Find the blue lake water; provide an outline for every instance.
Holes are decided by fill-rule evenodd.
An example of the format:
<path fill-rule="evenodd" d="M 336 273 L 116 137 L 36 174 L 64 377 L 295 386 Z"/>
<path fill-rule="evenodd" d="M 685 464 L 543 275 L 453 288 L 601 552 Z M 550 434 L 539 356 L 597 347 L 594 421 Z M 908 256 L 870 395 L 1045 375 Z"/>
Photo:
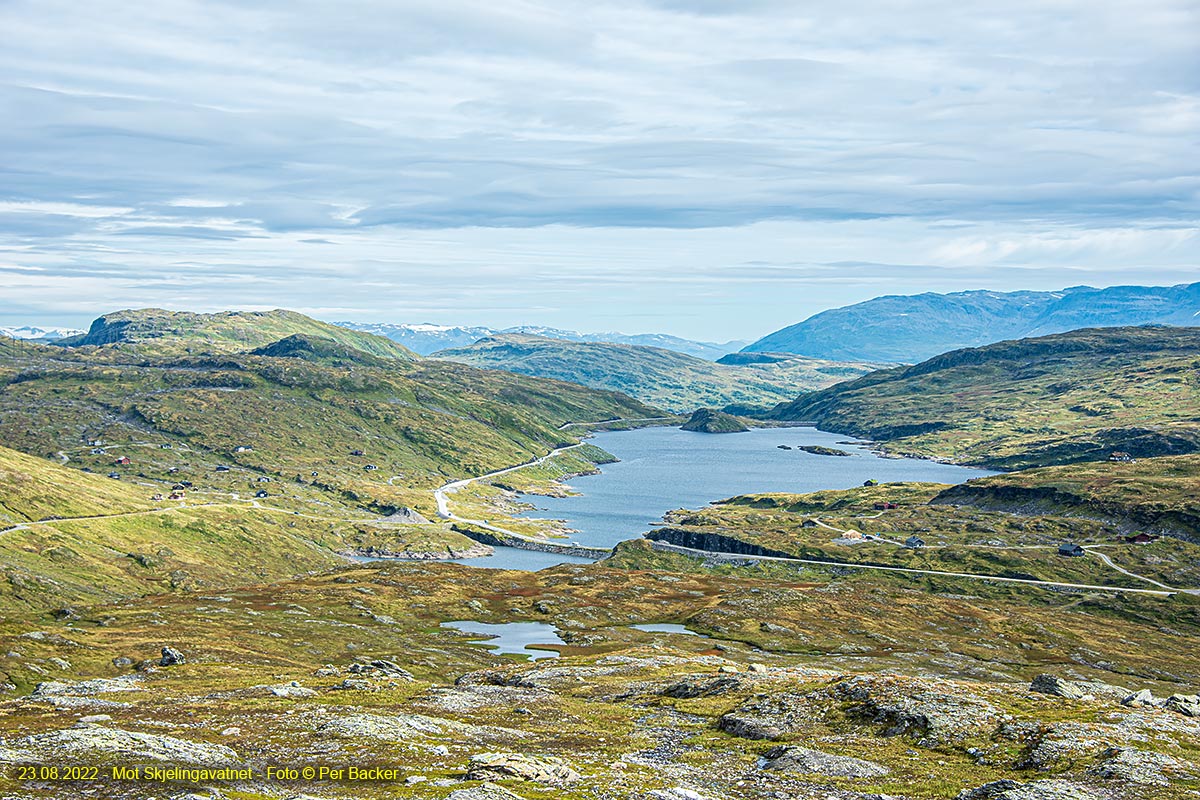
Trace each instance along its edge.
<path fill-rule="evenodd" d="M 536 622 L 521 622 L 493 624 L 474 621 L 456 621 L 442 623 L 441 627 L 450 628 L 484 637 L 493 637 L 477 643 L 495 652 L 524 655 L 534 660 L 559 656 L 557 652 L 533 648 L 532 645 L 565 645 L 552 624 Z"/>
<path fill-rule="evenodd" d="M 774 492 L 804 493 L 825 489 L 844 489 L 862 485 L 865 480 L 958 483 L 993 472 L 913 459 L 880 458 L 857 444 L 839 445 L 852 439 L 808 427 L 754 429 L 748 432 L 725 434 L 701 434 L 661 426 L 630 431 L 598 433 L 589 441 L 618 457 L 620 462 L 601 466 L 601 474 L 573 478 L 568 484 L 582 495 L 563 498 L 525 496 L 536 509 L 522 513 L 527 517 L 562 519 L 579 532 L 571 537 L 581 544 L 609 547 L 625 539 L 636 538 L 661 523 L 663 514 L 674 509 L 703 507 L 713 501 L 747 493 Z M 815 455 L 794 449 L 782 450 L 778 446 L 821 445 L 851 452 L 849 457 Z M 471 562 L 490 567 L 487 557 Z"/>

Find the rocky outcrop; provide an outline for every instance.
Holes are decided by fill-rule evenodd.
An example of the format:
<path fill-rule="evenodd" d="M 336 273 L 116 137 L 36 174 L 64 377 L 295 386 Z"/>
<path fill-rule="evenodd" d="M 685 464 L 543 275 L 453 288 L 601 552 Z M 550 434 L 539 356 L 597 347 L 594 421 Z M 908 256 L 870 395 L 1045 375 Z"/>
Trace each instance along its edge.
<path fill-rule="evenodd" d="M 231 766 L 241 763 L 237 753 L 227 746 L 185 740 L 174 737 L 135 732 L 95 725 L 85 725 L 27 737 L 18 744 L 44 756 L 61 759 L 65 757 L 96 761 L 118 760 L 129 763 L 147 760 L 182 765 Z"/>
<path fill-rule="evenodd" d="M 681 527 L 663 527 L 645 534 L 645 538 L 651 540 L 691 549 L 724 554 L 782 557 L 791 557 L 789 554 L 744 541 L 740 539 L 708 531 L 690 529 Z"/>
<path fill-rule="evenodd" d="M 839 778 L 871 778 L 884 776 L 891 772 L 888 768 L 873 762 L 857 758 L 832 755 L 821 751 L 795 746 L 774 748 L 765 754 L 767 761 L 764 765 L 764 769 L 817 775 Z"/>
<path fill-rule="evenodd" d="M 1099 796 L 1080 785 L 1065 780 L 1045 780 L 1022 784 L 1012 780 L 1001 780 L 982 785 L 975 789 L 962 791 L 955 800 L 1100 800 Z"/>
<path fill-rule="evenodd" d="M 350 714 L 340 716 L 318 726 L 317 731 L 326 736 L 343 739 L 371 739 L 394 742 L 420 738 L 451 736 L 461 741 L 504 740 L 524 737 L 524 733 L 510 729 L 485 726 L 476 726 L 419 714 L 404 714 L 387 716 L 374 714 Z"/>
<path fill-rule="evenodd" d="M 161 657 L 159 661 L 159 665 L 165 667 L 185 664 L 187 660 L 184 654 L 176 648 L 170 646 L 166 646 L 161 649 Z"/>
<path fill-rule="evenodd" d="M 487 782 L 479 786 L 453 791 L 446 796 L 446 800 L 524 800 L 520 796 L 494 783 Z"/>
<path fill-rule="evenodd" d="M 701 408 L 694 411 L 688 421 L 681 426 L 682 430 L 695 432 L 710 433 L 723 433 L 744 432 L 750 429 L 733 415 L 710 408 Z"/>
<path fill-rule="evenodd" d="M 539 757 L 516 753 L 486 753 L 472 756 L 466 777 L 472 780 L 508 780 L 515 779 L 539 783 L 555 785 L 570 783 L 581 779 L 581 775 L 562 759 L 555 757 L 543 756 Z"/>

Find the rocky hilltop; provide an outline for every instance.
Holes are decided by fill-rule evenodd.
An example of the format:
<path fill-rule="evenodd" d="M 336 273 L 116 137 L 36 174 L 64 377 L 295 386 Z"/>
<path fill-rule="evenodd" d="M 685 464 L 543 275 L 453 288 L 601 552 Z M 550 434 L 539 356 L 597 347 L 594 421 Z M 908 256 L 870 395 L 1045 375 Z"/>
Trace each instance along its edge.
<path fill-rule="evenodd" d="M 690 418 L 681 426 L 681 430 L 706 433 L 723 433 L 744 432 L 750 430 L 742 421 L 733 415 L 707 408 L 700 408 L 693 412 Z"/>

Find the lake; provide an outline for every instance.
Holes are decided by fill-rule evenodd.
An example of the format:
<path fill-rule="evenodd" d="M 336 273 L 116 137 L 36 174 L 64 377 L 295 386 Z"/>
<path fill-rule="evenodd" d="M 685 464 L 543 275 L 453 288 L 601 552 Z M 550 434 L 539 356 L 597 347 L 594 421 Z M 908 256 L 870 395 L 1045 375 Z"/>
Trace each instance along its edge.
<path fill-rule="evenodd" d="M 521 516 L 561 519 L 578 532 L 571 537 L 581 544 L 610 547 L 625 539 L 636 538 L 662 523 L 662 515 L 674 509 L 703 507 L 713 501 L 747 493 L 776 492 L 804 493 L 825 489 L 844 489 L 862 485 L 865 480 L 958 483 L 994 472 L 914 459 L 881 458 L 858 444 L 837 444 L 854 440 L 810 427 L 762 428 L 740 433 L 712 434 L 690 432 L 671 427 L 654 427 L 629 431 L 596 433 L 589 441 L 621 459 L 618 463 L 602 465 L 600 474 L 571 479 L 568 484 L 581 495 L 563 498 L 525 496 L 536 507 Z M 849 457 L 816 455 L 794 449 L 801 445 L 819 445 L 851 452 Z M 485 558 L 469 562 L 490 567 Z"/>

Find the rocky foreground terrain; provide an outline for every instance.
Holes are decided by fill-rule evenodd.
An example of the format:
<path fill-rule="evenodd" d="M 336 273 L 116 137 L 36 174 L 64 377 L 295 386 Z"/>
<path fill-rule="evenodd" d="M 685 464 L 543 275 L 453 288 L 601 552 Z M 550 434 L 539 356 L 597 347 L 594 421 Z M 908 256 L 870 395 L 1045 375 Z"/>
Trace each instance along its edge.
<path fill-rule="evenodd" d="M 655 798 L 662 800 L 749 798 L 1032 800 L 1141 800 L 1197 797 L 1200 786 L 1200 700 L 1196 696 L 1195 636 L 1177 629 L 1152 631 L 1161 659 L 1114 653 L 1139 628 L 1128 619 L 1112 618 L 1107 635 L 1085 643 L 1073 627 L 1093 623 L 1075 599 L 1042 598 L 1059 608 L 1021 618 L 1012 602 L 946 593 L 916 596 L 887 621 L 891 598 L 869 579 L 846 577 L 783 584 L 766 576 L 649 572 L 612 566 L 564 566 L 538 573 L 483 572 L 453 565 L 372 563 L 294 581 L 209 595 L 157 597 L 91 609 L 63 609 L 36 624 L 3 623 L 7 698 L 0 707 L 2 797 L 227 798 Z M 545 621 L 559 632 L 558 658 L 501 657 L 438 620 Z M 134 768 L 251 769 L 248 777 L 216 781 L 185 771 L 177 781 L 116 779 L 112 767 Z M 388 769 L 379 780 L 290 780 L 268 774 L 268 768 Z M 100 777 L 93 781 L 18 780 L 20 765 L 97 767 Z M 695 634 L 642 631 L 631 621 L 684 619 Z"/>

